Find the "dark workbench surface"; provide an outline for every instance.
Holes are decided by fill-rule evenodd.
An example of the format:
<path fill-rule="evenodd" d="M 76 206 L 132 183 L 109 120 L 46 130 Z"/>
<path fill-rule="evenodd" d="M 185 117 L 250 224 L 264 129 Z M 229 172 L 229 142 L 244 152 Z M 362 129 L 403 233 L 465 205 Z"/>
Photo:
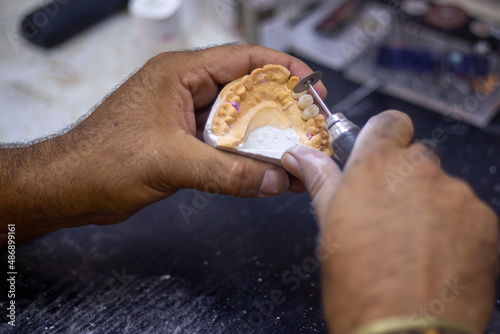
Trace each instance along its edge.
<path fill-rule="evenodd" d="M 111 226 L 88 226 L 59 231 L 17 246 L 16 333 L 319 333 L 326 333 L 320 310 L 320 292 L 317 267 L 313 257 L 317 230 L 308 195 L 288 193 L 269 199 L 242 199 L 185 190 L 163 201 L 150 206 L 123 223 Z M 485 131 L 456 121 L 445 120 L 443 116 L 376 93 L 345 114 L 361 126 L 372 115 L 386 109 L 405 110 L 414 120 L 418 137 L 430 137 L 434 129 L 440 128 L 447 132 L 449 138 L 438 148 L 445 170 L 470 182 L 479 195 L 500 213 L 500 121 L 498 117 Z M 358 86 L 347 82 L 337 73 L 312 64 L 313 69 L 322 70 L 329 93 L 327 104 L 332 105 Z M 496 313 L 489 333 L 500 333 L 500 317 Z M 7 272 L 6 252 L 2 250 L 0 258 L 2 271 Z M 6 294 L 3 287 L 0 298 L 2 311 L 7 307 Z M 2 319 L 0 333 L 14 332 Z M 186 216 L 186 210 L 191 209 L 192 215 Z"/>

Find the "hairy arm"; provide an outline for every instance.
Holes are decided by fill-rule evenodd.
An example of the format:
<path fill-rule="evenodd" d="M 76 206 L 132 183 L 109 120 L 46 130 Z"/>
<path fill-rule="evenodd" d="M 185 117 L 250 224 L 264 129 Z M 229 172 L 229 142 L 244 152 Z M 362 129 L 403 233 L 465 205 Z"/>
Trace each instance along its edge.
<path fill-rule="evenodd" d="M 113 206 L 113 194 L 109 191 L 124 192 L 120 187 L 110 188 L 110 184 L 121 185 L 126 188 L 128 183 L 120 181 L 126 178 L 125 171 L 128 167 L 117 169 L 118 164 L 123 166 L 127 162 L 121 161 L 117 154 L 109 154 L 107 144 L 100 140 L 93 120 L 89 119 L 78 127 L 64 134 L 26 145 L 13 145 L 0 147 L 0 198 L 1 245 L 5 245 L 7 224 L 16 224 L 16 236 L 19 241 L 28 240 L 52 231 L 67 227 L 73 227 L 91 223 L 104 224 L 121 221 L 134 212 L 139 207 L 129 207 L 125 211 Z M 123 173 L 116 173 L 119 169 Z"/>
<path fill-rule="evenodd" d="M 145 182 L 147 178 L 155 178 L 154 164 L 145 152 L 150 150 L 147 146 L 151 136 L 146 113 L 141 117 L 140 110 L 151 110 L 149 95 L 154 90 L 153 83 L 149 77 L 149 68 L 146 67 L 130 78 L 119 88 L 107 97 L 91 115 L 66 133 L 26 145 L 13 145 L 0 148 L 0 171 L 1 197 L 4 199 L 0 202 L 1 244 L 5 245 L 7 224 L 16 224 L 16 236 L 19 241 L 25 241 L 55 230 L 89 224 L 108 224 L 120 222 L 148 204 L 173 194 L 177 189 L 167 183 L 155 190 L 155 184 Z"/>
<path fill-rule="evenodd" d="M 79 179 L 78 173 L 71 174 L 68 165 L 74 171 L 79 162 L 71 159 L 72 154 L 68 154 L 70 149 L 64 139 L 59 137 L 40 142 L 26 147 L 0 148 L 0 179 L 2 199 L 0 203 L 0 219 L 2 223 L 2 244 L 4 244 L 7 224 L 16 224 L 18 240 L 23 241 L 59 228 L 63 226 L 75 226 L 91 222 L 92 216 L 80 216 L 89 211 L 90 204 L 85 200 L 93 190 Z M 50 216 L 50 221 L 45 220 Z"/>

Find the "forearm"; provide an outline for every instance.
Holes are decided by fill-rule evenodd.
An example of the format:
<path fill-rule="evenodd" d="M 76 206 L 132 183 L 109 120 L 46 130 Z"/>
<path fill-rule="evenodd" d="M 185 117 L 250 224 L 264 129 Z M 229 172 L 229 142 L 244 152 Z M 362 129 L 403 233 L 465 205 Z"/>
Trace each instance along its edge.
<path fill-rule="evenodd" d="M 60 136 L 25 147 L 11 148 L 0 148 L 0 195 L 2 199 L 0 203 L 0 215 L 2 239 L 2 246 L 8 224 L 16 224 L 16 236 L 18 241 L 28 240 L 55 230 L 92 223 L 105 223 L 109 212 L 101 205 L 107 195 L 104 191 L 103 184 L 96 173 L 100 168 L 91 164 L 99 164 L 84 143 L 76 143 L 70 133 Z"/>
<path fill-rule="evenodd" d="M 140 114 L 141 107 L 147 106 L 146 102 L 140 102 L 140 90 L 147 86 L 141 81 L 142 76 L 136 74 L 109 96 L 83 121 L 66 133 L 25 147 L 11 148 L 0 148 L 0 245 L 4 245 L 5 235 L 8 224 L 16 224 L 16 237 L 18 241 L 28 240 L 59 229 L 90 224 L 108 224 L 120 222 L 147 204 L 165 197 L 168 193 L 155 191 L 137 179 L 141 168 L 146 168 L 139 163 L 147 160 L 142 154 L 145 145 L 141 140 L 141 131 L 134 128 L 141 122 L 126 113 Z"/>

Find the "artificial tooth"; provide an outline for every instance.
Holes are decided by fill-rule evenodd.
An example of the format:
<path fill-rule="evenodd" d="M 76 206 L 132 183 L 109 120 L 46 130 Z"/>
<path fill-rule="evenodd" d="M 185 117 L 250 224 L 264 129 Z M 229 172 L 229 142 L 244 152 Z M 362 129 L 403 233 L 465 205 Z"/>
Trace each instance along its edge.
<path fill-rule="evenodd" d="M 319 113 L 319 108 L 317 105 L 313 104 L 304 109 L 302 115 L 302 119 L 305 121 L 317 116 Z"/>
<path fill-rule="evenodd" d="M 307 108 L 309 106 L 313 104 L 313 98 L 311 95 L 307 94 L 302 96 L 301 96 L 298 101 L 298 104 L 299 108 L 303 109 L 303 110 Z"/>

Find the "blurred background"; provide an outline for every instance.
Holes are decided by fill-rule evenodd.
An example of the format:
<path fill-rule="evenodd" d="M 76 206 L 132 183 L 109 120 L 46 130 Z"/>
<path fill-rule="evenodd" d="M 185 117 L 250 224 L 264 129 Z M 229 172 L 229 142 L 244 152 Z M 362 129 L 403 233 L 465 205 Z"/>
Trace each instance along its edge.
<path fill-rule="evenodd" d="M 500 98 L 498 75 L 500 71 L 500 2 L 493 0 L 450 0 L 444 1 L 400 0 L 168 0 L 56 0 L 51 2 L 40 0 L 5 0 L 0 3 L 0 98 L 2 106 L 0 113 L 0 142 L 25 141 L 52 133 L 70 124 L 83 115 L 148 59 L 159 52 L 239 41 L 256 43 L 287 52 L 341 73 L 345 79 L 361 85 L 374 77 L 380 91 L 479 127 L 485 127 L 497 114 Z"/>

